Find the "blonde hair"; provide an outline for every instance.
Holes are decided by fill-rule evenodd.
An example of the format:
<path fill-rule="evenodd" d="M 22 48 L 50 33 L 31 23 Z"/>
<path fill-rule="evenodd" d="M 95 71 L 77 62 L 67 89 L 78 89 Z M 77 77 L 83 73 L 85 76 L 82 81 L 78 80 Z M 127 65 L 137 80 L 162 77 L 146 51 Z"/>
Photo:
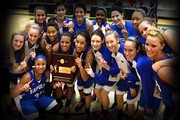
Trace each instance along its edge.
<path fill-rule="evenodd" d="M 150 34 L 150 36 L 159 38 L 161 44 L 165 43 L 166 39 L 165 40 L 165 35 L 163 30 L 159 29 L 155 28 L 157 29 L 153 29 L 148 32 L 147 36 L 149 36 Z"/>

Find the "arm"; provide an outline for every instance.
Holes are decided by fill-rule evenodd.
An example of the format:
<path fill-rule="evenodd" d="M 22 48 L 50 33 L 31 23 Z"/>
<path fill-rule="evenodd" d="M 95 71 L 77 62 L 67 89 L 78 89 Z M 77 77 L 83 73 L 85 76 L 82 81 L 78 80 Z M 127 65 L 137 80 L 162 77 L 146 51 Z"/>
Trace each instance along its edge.
<path fill-rule="evenodd" d="M 73 33 L 74 32 L 73 28 L 74 30 L 74 24 L 71 20 L 68 24 L 69 30 L 69 32 Z"/>
<path fill-rule="evenodd" d="M 178 64 L 179 61 L 179 57 L 177 56 L 178 57 L 174 57 L 170 59 L 167 59 L 159 61 L 153 64 L 152 67 L 155 72 L 158 72 L 160 69 L 161 68 L 165 66 L 178 66 L 179 62 Z"/>
<path fill-rule="evenodd" d="M 176 55 L 179 55 L 180 54 L 179 50 L 180 52 L 180 46 L 179 48 L 180 43 L 179 39 L 180 37 L 179 33 L 176 31 L 172 29 L 168 29 L 166 30 L 165 31 L 165 36 L 166 42 L 168 45 L 173 51 Z"/>
<path fill-rule="evenodd" d="M 12 89 L 10 93 L 10 97 L 13 98 L 17 97 L 20 93 L 24 91 L 28 92 L 30 89 L 29 85 L 32 81 L 30 78 L 30 74 L 29 73 L 25 73 L 18 84 L 13 88 Z"/>
<path fill-rule="evenodd" d="M 88 19 L 86 23 L 87 25 L 87 30 L 89 33 L 91 35 L 93 31 L 93 26 L 91 21 L 89 20 Z"/>

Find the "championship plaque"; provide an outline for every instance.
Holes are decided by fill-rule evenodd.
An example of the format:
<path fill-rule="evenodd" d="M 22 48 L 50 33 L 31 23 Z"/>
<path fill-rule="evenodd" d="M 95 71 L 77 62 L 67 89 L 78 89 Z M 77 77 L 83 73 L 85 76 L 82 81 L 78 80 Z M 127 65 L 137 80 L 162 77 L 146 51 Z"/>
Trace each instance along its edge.
<path fill-rule="evenodd" d="M 52 53 L 51 59 L 52 61 L 52 65 L 54 69 L 52 73 L 52 78 L 53 80 L 67 83 L 73 83 L 73 73 L 71 71 L 71 67 L 74 66 L 75 59 L 73 55 L 60 54 L 56 53 Z"/>

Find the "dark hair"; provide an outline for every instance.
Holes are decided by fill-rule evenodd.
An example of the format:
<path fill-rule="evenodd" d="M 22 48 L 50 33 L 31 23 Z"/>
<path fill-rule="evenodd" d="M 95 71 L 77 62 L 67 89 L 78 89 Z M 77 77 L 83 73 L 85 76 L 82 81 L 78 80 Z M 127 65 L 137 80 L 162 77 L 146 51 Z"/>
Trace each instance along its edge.
<path fill-rule="evenodd" d="M 74 8 L 73 14 L 73 18 L 75 18 L 75 11 L 77 7 L 78 9 L 78 7 L 83 9 L 85 14 L 86 12 L 86 7 L 82 2 L 81 4 L 80 2 L 76 4 Z"/>
<path fill-rule="evenodd" d="M 86 41 L 88 47 L 90 44 L 90 36 L 88 31 L 86 30 L 80 30 L 77 32 L 77 36 L 80 35 L 84 37 Z"/>
<path fill-rule="evenodd" d="M 102 30 L 97 29 L 91 34 L 91 38 L 93 35 L 99 35 L 97 36 L 101 37 L 102 41 L 104 39 L 104 35 L 102 31 Z"/>
<path fill-rule="evenodd" d="M 136 50 L 140 49 L 139 50 L 140 55 L 146 55 L 146 53 L 143 45 L 141 41 L 138 36 L 130 36 L 124 41 L 126 42 L 127 41 L 131 41 L 137 44 L 135 46 Z"/>
<path fill-rule="evenodd" d="M 66 9 L 66 5 L 64 1 L 63 0 L 61 1 L 56 2 L 55 8 L 56 10 L 58 6 L 63 5 Z"/>
<path fill-rule="evenodd" d="M 123 12 L 124 14 L 124 6 L 122 5 L 114 5 L 112 6 L 110 12 L 111 10 L 110 14 L 111 13 L 113 12 L 111 11 L 117 11 L 122 14 Z"/>
<path fill-rule="evenodd" d="M 143 17 L 145 18 L 141 19 L 138 25 L 140 25 L 142 22 L 147 21 L 149 23 L 147 24 L 153 25 L 151 24 L 155 24 L 156 28 L 157 26 L 157 24 L 155 20 L 155 19 L 148 17 Z"/>
<path fill-rule="evenodd" d="M 144 18 L 145 16 L 146 18 L 146 14 L 145 10 L 142 9 L 142 8 L 138 8 L 133 11 L 135 12 L 136 11 L 142 13 Z"/>
<path fill-rule="evenodd" d="M 43 6 L 36 6 L 34 9 L 34 14 L 36 14 L 36 10 L 41 9 L 39 10 L 44 10 L 47 17 L 47 11 L 45 7 Z"/>
<path fill-rule="evenodd" d="M 59 27 L 58 26 L 57 21 L 53 20 L 52 18 L 51 20 L 49 20 L 47 24 L 46 29 L 46 31 L 49 26 L 54 26 L 57 31 L 59 31 Z"/>
<path fill-rule="evenodd" d="M 66 36 L 70 37 L 71 42 L 73 42 L 73 37 L 74 39 L 73 35 L 74 37 L 73 33 L 72 33 L 68 31 L 67 32 L 63 32 L 61 35 L 62 38 L 62 36 Z"/>
<path fill-rule="evenodd" d="M 105 16 L 107 16 L 107 12 L 106 8 L 102 7 L 98 7 L 96 10 L 96 12 L 99 10 L 103 10 L 105 14 Z"/>

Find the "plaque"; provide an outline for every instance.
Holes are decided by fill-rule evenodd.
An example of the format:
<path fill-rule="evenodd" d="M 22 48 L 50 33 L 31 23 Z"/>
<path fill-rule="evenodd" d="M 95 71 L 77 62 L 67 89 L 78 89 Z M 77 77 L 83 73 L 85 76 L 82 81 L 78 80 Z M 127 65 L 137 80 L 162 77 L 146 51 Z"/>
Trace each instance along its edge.
<path fill-rule="evenodd" d="M 52 65 L 54 69 L 52 73 L 52 78 L 54 81 L 58 81 L 68 83 L 73 83 L 74 81 L 74 76 L 72 72 L 71 71 L 71 67 L 74 66 L 75 59 L 73 55 L 61 54 L 56 53 L 52 53 L 51 59 L 52 63 Z"/>

